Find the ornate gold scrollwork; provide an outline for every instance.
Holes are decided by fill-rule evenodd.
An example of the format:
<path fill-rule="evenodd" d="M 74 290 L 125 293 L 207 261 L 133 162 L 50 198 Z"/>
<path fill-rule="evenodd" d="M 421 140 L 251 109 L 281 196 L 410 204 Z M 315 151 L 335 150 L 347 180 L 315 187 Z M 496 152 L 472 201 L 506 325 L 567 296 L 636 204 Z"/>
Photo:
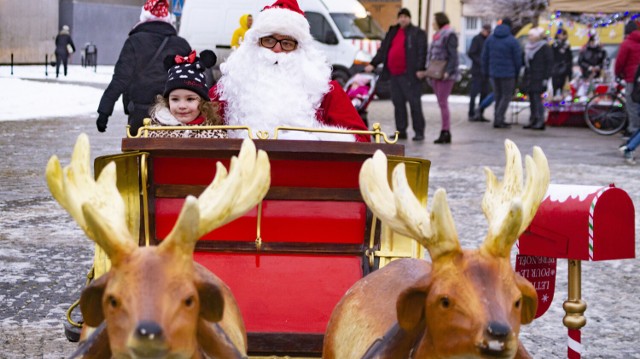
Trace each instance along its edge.
<path fill-rule="evenodd" d="M 262 201 L 258 204 L 257 217 L 257 223 L 256 236 L 255 243 L 257 252 L 258 251 L 260 251 L 262 247 L 261 228 L 262 208 L 263 201 L 262 203 Z"/>
<path fill-rule="evenodd" d="M 249 138 L 262 140 L 273 139 L 278 139 L 278 135 L 280 131 L 295 131 L 317 133 L 330 133 L 341 134 L 364 135 L 369 135 L 373 136 L 374 142 L 379 143 L 383 142 L 389 144 L 397 144 L 399 132 L 395 131 L 394 138 L 390 139 L 388 135 L 382 131 L 380 123 L 374 123 L 371 130 L 340 130 L 322 129 L 298 127 L 284 126 L 279 126 L 274 129 L 272 137 L 268 130 L 257 130 L 254 137 L 251 128 L 247 126 L 229 126 L 225 125 L 215 126 L 151 126 L 151 119 L 146 117 L 143 121 L 143 126 L 139 128 L 136 135 L 131 134 L 129 125 L 126 126 L 127 138 L 145 138 L 149 137 L 149 133 L 155 131 L 170 131 L 174 130 L 178 131 L 192 130 L 196 131 L 215 130 L 243 130 L 247 132 Z"/>

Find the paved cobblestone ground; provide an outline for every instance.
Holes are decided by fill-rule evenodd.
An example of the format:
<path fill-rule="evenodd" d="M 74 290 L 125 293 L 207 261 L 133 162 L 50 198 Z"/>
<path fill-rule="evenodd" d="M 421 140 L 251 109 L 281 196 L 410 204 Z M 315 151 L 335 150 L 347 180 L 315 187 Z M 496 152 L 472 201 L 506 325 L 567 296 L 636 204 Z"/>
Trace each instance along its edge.
<path fill-rule="evenodd" d="M 49 157 L 56 153 L 66 165 L 77 135 L 82 132 L 90 134 L 92 157 L 118 152 L 125 122 L 123 115 L 112 117 L 107 134 L 98 134 L 91 116 L 0 123 L 0 329 L 0 358 L 62 358 L 71 354 L 77 346 L 64 338 L 62 325 L 66 309 L 77 299 L 92 261 L 93 247 L 69 217 L 50 196 L 44 178 L 44 170 Z M 453 144 L 444 146 L 432 144 L 439 131 L 439 111 L 435 103 L 424 103 L 427 120 L 427 141 L 419 143 L 406 142 L 407 155 L 430 159 L 432 163 L 429 188 L 430 195 L 438 186 L 447 189 L 450 204 L 463 247 L 476 247 L 485 236 L 487 225 L 479 207 L 484 188 L 483 166 L 489 166 L 501 177 L 504 161 L 503 139 L 509 138 L 515 141 L 523 153 L 530 153 L 533 145 L 541 146 L 549 158 L 553 183 L 592 185 L 616 184 L 631 195 L 636 206 L 640 205 L 640 166 L 626 166 L 617 150 L 620 136 L 605 137 L 597 135 L 584 128 L 550 128 L 542 132 L 526 131 L 517 126 L 509 130 L 494 130 L 490 124 L 466 122 L 466 105 L 452 105 L 453 123 L 452 128 Z M 589 304 L 586 312 L 587 326 L 581 331 L 585 358 L 640 358 L 638 339 L 640 335 L 640 301 L 636 293 L 640 284 L 638 260 L 633 260 L 582 263 L 582 297 Z M 550 309 L 545 315 L 522 329 L 521 338 L 535 358 L 561 358 L 566 356 L 566 330 L 562 325 L 562 303 L 567 297 L 567 261 L 559 260 L 555 296 Z M 389 101 L 376 101 L 370 105 L 370 122 L 381 122 L 385 131 L 393 131 L 393 109 Z M 526 110 L 520 116 L 520 123 L 528 115 Z"/>

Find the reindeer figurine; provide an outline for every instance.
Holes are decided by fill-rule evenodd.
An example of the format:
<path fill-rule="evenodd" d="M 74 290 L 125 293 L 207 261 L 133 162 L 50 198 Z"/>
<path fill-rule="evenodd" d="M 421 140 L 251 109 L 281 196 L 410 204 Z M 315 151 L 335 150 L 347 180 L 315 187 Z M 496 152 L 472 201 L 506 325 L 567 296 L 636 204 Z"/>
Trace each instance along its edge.
<path fill-rule="evenodd" d="M 270 186 L 270 165 L 266 152 L 257 150 L 251 140 L 244 140 L 238 157 L 232 158 L 229 172 L 218 162 L 215 179 L 198 198 L 188 196 L 173 230 L 158 246 L 138 247 L 127 227 L 125 219 L 125 205 L 116 187 L 116 168 L 114 162 L 105 167 L 96 182 L 90 174 L 89 140 L 83 133 L 75 145 L 70 165 L 63 170 L 56 155 L 51 157 L 45 174 L 52 195 L 72 216 L 90 239 L 97 243 L 107 254 L 111 262 L 111 270 L 86 287 L 81 296 L 80 307 L 86 324 L 95 328 L 105 321 L 107 335 L 101 335 L 93 347 L 105 349 L 92 349 L 85 357 L 144 358 L 201 358 L 205 357 L 228 358 L 246 358 L 247 336 L 239 308 L 229 288 L 215 275 L 192 260 L 196 241 L 203 235 L 241 216 L 262 200 Z"/>
<path fill-rule="evenodd" d="M 387 180 L 387 158 L 379 151 L 363 164 L 360 174 L 360 187 L 363 198 L 374 214 L 395 231 L 413 238 L 428 250 L 432 261 L 416 259 L 399 259 L 361 279 L 348 291 L 335 308 L 328 324 L 323 348 L 324 358 L 526 358 L 530 357 L 518 338 L 521 324 L 529 324 L 534 318 L 537 306 L 537 296 L 533 286 L 513 270 L 510 261 L 511 248 L 518 237 L 528 226 L 547 190 L 550 175 L 547 160 L 541 149 L 534 146 L 533 157 L 526 156 L 526 184 L 523 189 L 523 172 L 520 152 L 513 142 L 505 140 L 507 162 L 503 181 L 499 182 L 490 169 L 486 168 L 487 187 L 481 206 L 490 226 L 484 242 L 478 249 L 461 249 L 444 190 L 439 188 L 434 196 L 431 212 L 422 207 L 408 185 L 403 165 L 396 166 L 392 174 L 393 191 Z"/>

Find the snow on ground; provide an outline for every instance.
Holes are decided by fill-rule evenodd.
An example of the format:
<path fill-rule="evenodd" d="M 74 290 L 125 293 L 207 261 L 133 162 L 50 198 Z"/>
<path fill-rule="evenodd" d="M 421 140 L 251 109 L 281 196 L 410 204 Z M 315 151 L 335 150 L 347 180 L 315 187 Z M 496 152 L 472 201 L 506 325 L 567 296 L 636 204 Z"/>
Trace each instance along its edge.
<path fill-rule="evenodd" d="M 87 114 L 97 116 L 96 111 L 103 91 L 95 86 L 105 86 L 111 81 L 114 66 L 98 66 L 96 70 L 92 68 L 84 68 L 78 65 L 69 65 L 67 77 L 61 74 L 59 78 L 55 78 L 55 67 L 47 67 L 48 74 L 45 74 L 45 65 L 38 66 L 14 66 L 12 76 L 10 66 L 0 66 L 0 121 L 12 121 L 30 119 L 41 119 L 72 116 Z M 449 103 L 468 103 L 468 96 L 453 95 L 449 97 Z M 422 95 L 422 102 L 432 103 L 436 102 L 435 94 Z M 122 111 L 121 101 L 117 101 L 115 111 Z"/>
<path fill-rule="evenodd" d="M 92 69 L 70 65 L 68 71 L 68 76 L 55 79 L 55 68 L 49 67 L 47 77 L 44 66 L 14 66 L 12 76 L 10 66 L 0 66 L 0 121 L 10 121 L 30 119 L 40 119 L 72 116 L 86 114 L 93 114 L 97 116 L 96 112 L 103 90 L 95 87 L 101 85 L 105 87 L 110 82 L 113 71 L 113 66 L 99 66 L 96 72 Z M 121 101 L 117 101 L 115 111 L 122 111 Z"/>

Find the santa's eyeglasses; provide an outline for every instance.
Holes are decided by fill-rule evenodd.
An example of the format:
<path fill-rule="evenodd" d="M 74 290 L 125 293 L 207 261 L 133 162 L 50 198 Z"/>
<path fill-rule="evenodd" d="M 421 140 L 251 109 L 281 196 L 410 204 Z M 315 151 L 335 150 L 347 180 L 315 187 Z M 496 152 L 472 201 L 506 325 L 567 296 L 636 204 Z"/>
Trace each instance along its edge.
<path fill-rule="evenodd" d="M 283 39 L 279 40 L 271 36 L 266 36 L 268 37 L 263 37 L 259 39 L 260 45 L 266 48 L 273 49 L 279 42 L 282 50 L 287 51 L 291 51 L 296 49 L 299 43 L 295 40 L 289 39 Z"/>

